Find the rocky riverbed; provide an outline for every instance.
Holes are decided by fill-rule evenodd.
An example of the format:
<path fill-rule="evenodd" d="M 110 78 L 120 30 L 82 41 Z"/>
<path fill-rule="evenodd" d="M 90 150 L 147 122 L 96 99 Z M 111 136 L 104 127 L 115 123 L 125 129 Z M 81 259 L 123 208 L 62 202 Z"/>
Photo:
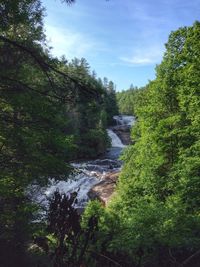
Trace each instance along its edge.
<path fill-rule="evenodd" d="M 78 193 L 77 198 L 77 208 L 82 209 L 84 208 L 89 199 L 99 199 L 104 205 L 108 204 L 115 189 L 117 181 L 122 165 L 122 163 L 119 159 L 119 157 L 124 148 L 130 143 L 130 130 L 131 126 L 134 122 L 134 117 L 130 116 L 115 116 L 116 125 L 111 127 L 107 130 L 109 135 L 111 139 L 112 146 L 107 152 L 104 156 L 98 159 L 85 162 L 74 163 L 73 166 L 76 170 L 76 172 L 70 176 L 67 181 L 55 181 L 53 180 L 49 181 L 49 186 L 45 188 L 39 188 L 39 186 L 33 187 L 36 193 L 31 193 L 34 197 L 35 201 L 44 204 L 42 205 L 47 205 L 48 201 L 47 200 L 52 194 L 55 190 L 59 190 L 62 193 L 69 194 L 76 191 Z"/>
<path fill-rule="evenodd" d="M 112 147 L 107 155 L 109 157 L 113 157 L 114 155 L 114 159 L 118 162 L 119 162 L 119 156 L 122 150 L 124 148 L 131 143 L 130 133 L 132 124 L 134 123 L 134 117 L 132 116 L 114 116 L 115 122 L 116 120 L 116 125 L 109 128 L 108 133 L 111 138 L 112 142 Z M 120 172 L 121 167 L 119 170 L 114 169 L 111 171 L 106 173 L 101 181 L 93 186 L 91 188 L 88 193 L 89 198 L 92 199 L 97 199 L 101 201 L 104 205 L 108 204 L 115 190 L 117 182 Z M 122 162 L 121 161 L 120 164 L 120 168 L 122 164 Z M 121 150 L 118 150 L 119 147 Z"/>

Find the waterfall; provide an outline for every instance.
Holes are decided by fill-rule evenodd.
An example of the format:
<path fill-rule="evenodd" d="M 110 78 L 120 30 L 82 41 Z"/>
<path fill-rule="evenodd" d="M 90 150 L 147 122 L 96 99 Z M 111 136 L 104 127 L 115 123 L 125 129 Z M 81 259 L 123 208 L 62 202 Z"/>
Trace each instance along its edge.
<path fill-rule="evenodd" d="M 68 194 L 75 191 L 78 193 L 77 197 L 78 203 L 75 205 L 79 208 L 83 208 L 89 200 L 88 193 L 91 188 L 96 184 L 100 182 L 105 177 L 107 173 L 120 170 L 122 163 L 118 159 L 119 156 L 125 145 L 123 145 L 120 139 L 111 129 L 107 129 L 108 134 L 111 139 L 112 146 L 103 158 L 89 161 L 85 162 L 75 163 L 71 165 L 78 171 L 70 176 L 67 181 L 56 181 L 53 179 L 49 180 L 49 186 L 41 188 L 39 185 L 32 185 L 28 190 L 32 200 L 38 203 L 41 203 L 42 206 L 47 207 L 48 205 L 48 198 L 52 195 L 55 190 L 58 190 L 62 193 Z M 130 116 L 113 116 L 118 125 L 131 125 L 134 121 L 134 117 Z"/>
<path fill-rule="evenodd" d="M 126 146 L 124 145 L 123 145 L 120 139 L 112 130 L 108 129 L 107 130 L 108 134 L 111 139 L 111 141 L 112 147 L 116 147 L 123 148 Z"/>
<path fill-rule="evenodd" d="M 117 126 L 118 125 L 122 125 L 123 126 L 127 125 L 128 126 L 132 126 L 134 124 L 135 120 L 134 116 L 124 115 L 117 115 L 112 118 L 116 121 Z"/>

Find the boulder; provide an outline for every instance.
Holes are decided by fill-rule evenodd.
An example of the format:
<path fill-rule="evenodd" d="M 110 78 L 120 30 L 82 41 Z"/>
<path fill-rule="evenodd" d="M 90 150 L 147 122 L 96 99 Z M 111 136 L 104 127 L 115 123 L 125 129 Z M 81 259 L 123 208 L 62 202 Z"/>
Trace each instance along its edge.
<path fill-rule="evenodd" d="M 92 187 L 88 193 L 89 198 L 92 199 L 97 199 L 99 200 L 106 206 L 110 200 L 115 190 L 115 189 L 119 174 L 119 171 L 115 172 L 112 172 L 106 175 L 102 181 Z"/>

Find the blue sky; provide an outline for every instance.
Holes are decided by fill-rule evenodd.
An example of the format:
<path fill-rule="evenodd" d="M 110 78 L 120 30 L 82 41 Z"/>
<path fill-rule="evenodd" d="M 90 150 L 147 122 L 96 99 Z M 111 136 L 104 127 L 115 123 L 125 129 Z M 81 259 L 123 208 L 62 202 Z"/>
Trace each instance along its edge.
<path fill-rule="evenodd" d="M 129 88 L 130 84 L 137 86 L 143 86 L 155 78 L 155 66 L 160 63 L 164 52 L 164 45 L 167 41 L 170 32 L 182 26 L 192 25 L 195 20 L 200 20 L 200 0 L 95 0 L 76 0 L 75 4 L 70 6 L 62 4 L 60 0 L 41 0 L 46 8 L 46 15 L 44 24 L 49 45 L 53 47 L 52 54 L 59 57 L 64 54 L 69 60 L 75 57 L 81 58 L 82 57 L 86 58 L 90 65 L 92 70 L 94 69 L 99 77 L 106 77 L 115 83 L 118 91 Z"/>

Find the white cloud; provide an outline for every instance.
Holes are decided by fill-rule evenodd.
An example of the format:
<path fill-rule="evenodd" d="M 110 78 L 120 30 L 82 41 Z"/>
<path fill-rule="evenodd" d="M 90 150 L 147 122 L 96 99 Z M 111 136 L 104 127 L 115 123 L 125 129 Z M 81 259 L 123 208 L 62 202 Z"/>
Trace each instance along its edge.
<path fill-rule="evenodd" d="M 90 51 L 97 46 L 97 43 L 93 40 L 90 39 L 89 36 L 86 36 L 78 32 L 74 32 L 68 29 L 60 28 L 54 26 L 46 25 L 46 34 L 49 44 L 52 48 L 52 53 L 57 56 L 65 55 L 66 57 L 70 59 L 76 57 L 85 57 L 89 51 Z"/>
<path fill-rule="evenodd" d="M 128 63 L 138 65 L 142 65 L 151 64 L 155 62 L 150 58 L 136 57 L 134 56 L 130 58 L 126 57 L 120 57 L 121 60 Z"/>
<path fill-rule="evenodd" d="M 161 60 L 163 55 L 164 47 L 158 46 L 154 46 L 150 47 L 141 47 L 139 50 L 138 48 L 129 56 L 121 56 L 120 59 L 122 61 L 129 64 L 134 66 L 141 65 L 145 65 L 156 64 L 160 63 Z"/>

